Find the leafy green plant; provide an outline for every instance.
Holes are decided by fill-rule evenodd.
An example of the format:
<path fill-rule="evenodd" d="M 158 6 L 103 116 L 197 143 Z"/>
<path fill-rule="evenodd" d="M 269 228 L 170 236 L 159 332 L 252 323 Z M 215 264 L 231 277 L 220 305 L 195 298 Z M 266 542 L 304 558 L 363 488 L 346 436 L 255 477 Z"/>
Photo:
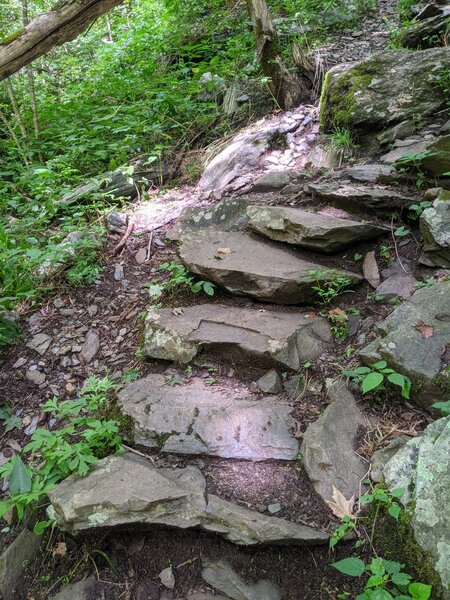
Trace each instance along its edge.
<path fill-rule="evenodd" d="M 408 211 L 408 217 L 413 220 L 417 220 L 420 216 L 424 210 L 432 205 L 432 201 L 423 201 L 418 204 L 413 204 L 409 206 Z"/>
<path fill-rule="evenodd" d="M 33 433 L 30 443 L 25 446 L 24 451 L 29 457 L 27 466 L 19 455 L 0 467 L 0 477 L 8 479 L 11 498 L 0 502 L 0 517 L 15 505 L 19 519 L 23 518 L 25 511 L 39 506 L 39 502 L 44 502 L 48 491 L 60 481 L 74 473 L 83 476 L 87 475 L 91 467 L 102 458 L 121 449 L 118 421 L 108 418 L 109 400 L 108 393 L 116 387 L 110 380 L 91 377 L 86 380 L 78 399 L 60 402 L 57 398 L 53 398 L 42 404 L 42 410 L 62 422 L 62 427 L 54 430 L 38 429 Z M 35 531 L 41 533 L 50 521 L 37 522 Z"/>
<path fill-rule="evenodd" d="M 404 226 L 400 226 L 394 230 L 394 235 L 397 237 L 404 237 L 410 234 L 410 230 L 409 230 Z"/>
<path fill-rule="evenodd" d="M 341 520 L 341 524 L 336 528 L 330 538 L 329 546 L 332 548 L 338 544 L 347 535 L 356 529 L 356 525 L 355 520 L 348 516 L 344 516 Z"/>
<path fill-rule="evenodd" d="M 398 520 L 402 509 L 397 500 L 403 496 L 404 492 L 404 488 L 395 488 L 391 490 L 387 490 L 380 486 L 376 486 L 369 492 L 360 497 L 360 505 L 366 505 L 374 502 L 386 506 L 389 514 L 396 520 Z"/>
<path fill-rule="evenodd" d="M 385 245 L 381 245 L 379 249 L 379 251 L 380 259 L 384 262 L 389 266 L 392 262 L 394 259 L 394 255 L 391 248 L 390 247 Z"/>
<path fill-rule="evenodd" d="M 358 147 L 354 139 L 353 134 L 349 128 L 343 127 L 335 127 L 331 135 L 331 144 L 334 149 L 342 154 L 343 157 L 351 156 Z"/>
<path fill-rule="evenodd" d="M 165 293 L 173 294 L 179 287 L 187 287 L 191 292 L 196 293 L 202 291 L 209 296 L 213 296 L 215 285 L 209 282 L 202 280 L 198 281 L 194 276 L 189 274 L 188 270 L 182 264 L 171 261 L 160 265 L 159 270 L 169 272 L 171 277 L 166 280 L 147 284 L 150 296 L 153 298 L 159 298 Z"/>
<path fill-rule="evenodd" d="M 423 281 L 417 281 L 415 282 L 415 286 L 419 288 L 428 287 L 429 287 L 437 283 L 437 280 L 433 278 L 429 278 Z"/>
<path fill-rule="evenodd" d="M 12 410 L 10 406 L 4 404 L 0 406 L 0 420 L 3 421 L 4 428 L 4 432 L 7 433 L 11 431 L 16 428 L 20 427 L 21 423 L 21 419 L 18 417 L 12 414 Z"/>
<path fill-rule="evenodd" d="M 20 331 L 19 327 L 15 321 L 5 318 L 0 315 L 0 348 L 8 346 L 14 343 L 18 336 Z M 1 303 L 0 308 L 1 310 Z"/>
<path fill-rule="evenodd" d="M 445 417 L 450 415 L 450 399 L 445 401 L 433 403 L 432 406 L 434 408 L 441 412 L 444 417 Z"/>
<path fill-rule="evenodd" d="M 354 292 L 350 288 L 352 282 L 350 278 L 333 269 L 328 270 L 310 270 L 308 274 L 316 283 L 311 287 L 316 293 L 319 299 L 321 305 L 326 306 L 330 304 L 335 299 L 340 295 Z"/>
<path fill-rule="evenodd" d="M 361 577 L 366 574 L 369 578 L 366 580 L 363 593 L 356 596 L 356 600 L 389 600 L 393 599 L 402 600 L 428 600 L 431 594 L 432 586 L 425 584 L 411 581 L 412 577 L 403 571 L 405 565 L 394 561 L 387 560 L 377 557 L 373 557 L 367 565 L 360 559 L 355 557 L 351 557 L 339 561 L 330 565 L 343 574 L 355 577 Z"/>
<path fill-rule="evenodd" d="M 396 372 L 392 369 L 388 368 L 386 361 L 382 360 L 374 363 L 369 366 L 363 366 L 350 370 L 343 370 L 342 373 L 353 381 L 359 384 L 363 394 L 382 389 L 386 381 L 400 388 L 401 396 L 406 399 L 410 398 L 411 381 L 408 377 Z"/>
<path fill-rule="evenodd" d="M 350 332 L 348 321 L 348 316 L 346 312 L 339 308 L 328 311 L 328 319 L 330 322 L 330 326 L 333 336 L 337 341 L 341 342 L 347 340 L 349 336 Z"/>

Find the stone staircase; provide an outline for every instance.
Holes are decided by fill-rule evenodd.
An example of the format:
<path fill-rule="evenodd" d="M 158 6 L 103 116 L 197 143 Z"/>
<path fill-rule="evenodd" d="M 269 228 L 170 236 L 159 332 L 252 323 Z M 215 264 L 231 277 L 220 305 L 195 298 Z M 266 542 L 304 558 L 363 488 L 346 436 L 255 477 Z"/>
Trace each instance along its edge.
<path fill-rule="evenodd" d="M 263 514 L 208 492 L 202 470 L 193 464 L 175 470 L 157 465 L 154 456 L 167 455 L 214 458 L 226 460 L 271 461 L 275 469 L 297 459 L 300 451 L 292 400 L 285 395 L 251 393 L 239 380 L 231 379 L 226 387 L 215 386 L 196 376 L 178 386 L 163 375 L 153 374 L 127 385 L 118 395 L 124 414 L 131 419 L 130 442 L 152 454 L 146 458 L 129 453 L 104 459 L 85 479 L 68 479 L 49 493 L 57 523 L 73 532 L 99 527 L 164 525 L 179 528 L 197 528 L 216 533 L 239 545 L 283 543 L 316 545 L 326 543 L 331 531 Z M 300 209 L 253 204 L 251 197 L 224 200 L 213 207 L 187 209 L 174 230 L 179 242 L 179 256 L 189 271 L 236 296 L 245 296 L 267 304 L 248 302 L 245 306 L 212 302 L 173 309 L 150 307 L 146 318 L 143 348 L 146 357 L 185 365 L 201 356 L 227 359 L 239 369 L 248 365 L 298 372 L 305 362 L 319 359 L 333 340 L 327 319 L 296 306 L 317 301 L 316 285 L 344 276 L 348 286 L 356 286 L 363 280 L 360 274 L 338 267 L 339 259 L 329 255 L 358 241 L 373 239 L 387 231 L 384 226 Z M 357 495 L 365 469 L 352 447 L 359 430 L 367 422 L 341 382 L 328 391 L 333 408 L 331 426 L 324 415 L 325 435 L 318 424 L 301 451 L 307 453 L 314 486 L 325 501 L 331 499 L 334 485 L 349 495 Z M 327 456 L 322 442 L 325 436 L 339 455 Z"/>

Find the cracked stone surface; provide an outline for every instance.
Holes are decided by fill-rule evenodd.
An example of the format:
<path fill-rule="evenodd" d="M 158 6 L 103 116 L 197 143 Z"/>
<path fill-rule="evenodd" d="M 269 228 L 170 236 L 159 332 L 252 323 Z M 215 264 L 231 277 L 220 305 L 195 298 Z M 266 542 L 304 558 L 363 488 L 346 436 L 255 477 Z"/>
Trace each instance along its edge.
<path fill-rule="evenodd" d="M 290 416 L 291 406 L 275 398 L 246 397 L 230 390 L 217 389 L 206 385 L 202 379 L 194 378 L 189 385 L 170 386 L 162 375 L 151 375 L 128 385 L 118 394 L 124 413 L 130 417 L 134 423 L 133 442 L 152 448 L 158 448 L 163 452 L 183 454 L 203 454 L 228 458 L 236 458 L 256 460 L 274 459 L 289 460 L 298 455 L 298 441 L 289 433 L 295 424 Z"/>
<path fill-rule="evenodd" d="M 331 402 L 317 421 L 309 426 L 304 435 L 301 451 L 303 457 L 305 469 L 319 495 L 326 501 L 332 500 L 333 485 L 349 500 L 353 495 L 356 499 L 365 490 L 361 483 L 369 468 L 355 452 L 355 444 L 361 432 L 367 430 L 368 422 L 357 406 L 354 397 L 348 390 L 343 381 L 338 380 L 329 388 L 328 395 Z"/>
<path fill-rule="evenodd" d="M 420 436 L 411 439 L 388 461 L 384 468 L 385 481 L 390 489 L 402 487 L 405 491 L 400 501 L 412 507 L 412 525 L 416 540 L 431 558 L 435 569 L 441 577 L 445 598 L 450 598 L 450 513 L 448 507 L 450 484 L 450 417 L 445 417 L 430 424 Z"/>
<path fill-rule="evenodd" d="M 223 500 L 215 496 L 207 496 L 205 492 L 206 482 L 201 472 L 196 466 L 179 469 L 157 468 L 148 461 L 130 453 L 108 457 L 100 461 L 86 477 L 71 476 L 49 492 L 49 497 L 52 504 L 49 511 L 60 526 L 72 533 L 99 528 L 108 528 L 117 526 L 133 528 L 151 528 L 157 526 L 164 526 L 182 529 L 196 527 L 218 534 L 238 545 L 274 544 L 287 543 L 303 545 L 328 543 L 329 536 L 325 533 L 308 526 L 294 523 L 278 517 L 270 517 Z"/>
<path fill-rule="evenodd" d="M 424 252 L 419 261 L 428 266 L 437 266 L 446 268 L 450 267 L 450 191 L 446 190 L 442 190 L 432 206 L 423 211 L 420 217 L 420 230 L 424 240 Z"/>
<path fill-rule="evenodd" d="M 152 308 L 147 312 L 144 337 L 144 354 L 149 357 L 187 363 L 203 350 L 240 363 L 248 363 L 272 366 L 284 366 L 298 371 L 306 360 L 316 360 L 323 352 L 326 343 L 333 341 L 329 325 L 325 319 L 305 313 L 297 312 L 285 312 L 255 308 L 228 307 L 211 304 L 205 304 L 184 308 L 180 314 L 174 315 L 170 309 L 160 309 Z"/>
<path fill-rule="evenodd" d="M 359 241 L 374 238 L 385 233 L 388 229 L 370 223 L 340 218 L 324 214 L 309 212 L 301 209 L 282 207 L 269 207 L 268 206 L 249 206 L 247 212 L 250 218 L 250 227 L 257 232 L 266 236 L 273 240 L 283 242 L 326 253 L 332 253 Z"/>
<path fill-rule="evenodd" d="M 315 278 L 311 276 L 310 271 L 322 271 L 324 279 L 331 279 L 335 273 L 347 276 L 353 285 L 361 280 L 361 276 L 348 271 L 336 270 L 332 271 L 322 265 L 311 262 L 295 251 L 246 233 L 225 231 L 211 228 L 184 237 L 179 252 L 181 260 L 189 270 L 204 279 L 211 281 L 235 295 L 249 296 L 257 300 L 282 304 L 297 304 L 315 302 L 317 293 L 311 288 L 315 285 Z"/>

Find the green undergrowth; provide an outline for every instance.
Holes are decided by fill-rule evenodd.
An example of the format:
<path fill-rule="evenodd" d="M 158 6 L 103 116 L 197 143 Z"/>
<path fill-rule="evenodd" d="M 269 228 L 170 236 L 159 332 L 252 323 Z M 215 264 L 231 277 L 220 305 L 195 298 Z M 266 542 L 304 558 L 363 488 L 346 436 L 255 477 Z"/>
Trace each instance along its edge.
<path fill-rule="evenodd" d="M 8 480 L 10 496 L 0 502 L 0 518 L 14 507 L 20 520 L 48 505 L 47 493 L 57 484 L 72 474 L 86 476 L 99 460 L 122 449 L 122 435 L 130 435 L 131 427 L 130 421 L 121 415 L 115 396 L 118 386 L 105 377 L 101 379 L 92 376 L 87 379 L 77 399 L 73 400 L 60 401 L 55 397 L 42 404 L 42 410 L 57 420 L 58 425 L 52 429 L 40 428 L 33 433 L 29 442 L 23 449 L 23 454 L 14 456 L 0 467 L 0 477 Z M 36 533 L 40 533 L 53 522 L 49 519 L 38 521 L 34 529 Z"/>
<path fill-rule="evenodd" d="M 407 511 L 401 511 L 397 520 L 393 519 L 387 512 L 387 508 L 383 506 L 377 510 L 378 507 L 371 506 L 364 520 L 368 530 L 374 530 L 373 544 L 378 554 L 389 560 L 400 562 L 406 565 L 405 570 L 413 576 L 414 580 L 429 583 L 432 587 L 431 600 L 443 600 L 443 590 L 440 578 L 432 566 L 429 556 L 417 543 L 414 538 L 414 534 L 411 524 L 411 518 Z"/>

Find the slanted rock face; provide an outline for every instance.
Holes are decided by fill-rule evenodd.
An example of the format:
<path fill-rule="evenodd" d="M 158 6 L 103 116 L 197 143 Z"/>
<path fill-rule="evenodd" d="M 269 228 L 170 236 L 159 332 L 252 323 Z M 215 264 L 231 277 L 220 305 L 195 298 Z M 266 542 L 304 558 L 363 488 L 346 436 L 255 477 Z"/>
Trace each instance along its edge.
<path fill-rule="evenodd" d="M 335 217 L 325 214 L 309 212 L 301 209 L 278 207 L 250 206 L 247 210 L 250 220 L 250 226 L 256 231 L 274 240 L 293 244 L 327 253 L 335 252 L 351 244 L 361 240 L 374 238 L 384 233 L 387 229 L 368 223 Z"/>
<path fill-rule="evenodd" d="M 217 533 L 232 542 L 241 545 L 293 543 L 303 545 L 328 543 L 328 535 L 314 528 L 290 522 L 277 517 L 269 517 L 205 493 L 206 481 L 198 468 L 192 466 L 181 469 L 159 469 L 146 460 L 131 454 L 109 456 L 98 463 L 87 477 L 81 478 L 73 475 L 48 492 L 51 503 L 50 512 L 60 526 L 73 533 L 85 530 L 114 527 L 147 528 L 162 526 L 184 529 L 194 527 Z"/>
<path fill-rule="evenodd" d="M 362 482 L 367 472 L 368 468 L 355 452 L 355 445 L 360 434 L 366 430 L 368 425 L 367 420 L 358 408 L 352 395 L 345 386 L 343 381 L 339 380 L 331 386 L 328 394 L 332 402 L 315 423 L 311 424 L 305 432 L 301 449 L 305 468 L 318 494 L 326 501 L 332 500 L 334 486 L 349 500 L 353 495 L 356 499 L 363 490 Z"/>
<path fill-rule="evenodd" d="M 284 366 L 297 371 L 305 361 L 317 359 L 324 351 L 325 343 L 333 340 L 328 322 L 323 318 L 303 313 L 221 306 L 208 304 L 183 308 L 182 313 L 175 316 L 170 309 L 150 309 L 147 314 L 144 337 L 144 354 L 149 357 L 187 363 L 203 350 L 240 363 L 250 363 L 265 366 Z"/>
<path fill-rule="evenodd" d="M 405 490 L 401 500 L 406 505 L 410 505 L 412 512 L 412 525 L 416 541 L 428 554 L 431 558 L 435 569 L 441 578 L 445 598 L 450 598 L 450 513 L 448 509 L 450 484 L 450 417 L 445 417 L 430 424 L 420 436 L 412 439 L 389 460 L 384 468 L 385 481 L 390 489 L 401 487 Z"/>
<path fill-rule="evenodd" d="M 181 260 L 190 271 L 220 286 L 235 295 L 246 295 L 258 300 L 280 304 L 293 304 L 310 303 L 317 299 L 316 292 L 312 289 L 316 280 L 310 271 L 321 271 L 325 279 L 331 279 L 336 273 L 347 276 L 353 285 L 362 279 L 359 275 L 346 271 L 338 271 L 332 272 L 324 266 L 306 260 L 299 255 L 281 246 L 266 242 L 254 236 L 239 232 L 226 232 L 212 228 L 184 237 L 179 253 Z"/>
<path fill-rule="evenodd" d="M 308 184 L 305 188 L 308 193 L 312 194 L 313 198 L 317 198 L 348 210 L 353 211 L 376 210 L 390 208 L 398 208 L 411 204 L 411 197 L 406 196 L 394 190 L 388 188 L 373 186 L 367 186 L 344 181 L 326 181 L 324 182 L 314 183 Z"/>
<path fill-rule="evenodd" d="M 348 127 L 362 133 L 384 128 L 392 124 L 412 119 L 413 115 L 429 116 L 445 106 L 445 95 L 438 78 L 441 73 L 450 68 L 450 56 L 447 48 L 435 48 L 416 52 L 384 51 L 355 66 L 350 64 L 339 65 L 328 72 L 325 79 L 321 100 L 321 126 L 324 131 L 332 131 L 335 126 Z"/>
<path fill-rule="evenodd" d="M 271 398 L 255 399 L 238 394 L 232 390 L 224 390 L 205 385 L 202 379 L 195 379 L 185 386 L 170 387 L 162 375 L 150 375 L 144 379 L 129 384 L 120 392 L 119 397 L 123 410 L 134 422 L 134 442 L 153 448 L 158 448 L 164 452 L 186 454 L 204 454 L 214 456 L 257 460 L 274 459 L 294 459 L 298 453 L 298 441 L 290 434 L 295 422 L 290 418 L 291 406 L 277 399 Z"/>
<path fill-rule="evenodd" d="M 410 300 L 405 301 L 402 305 L 395 309 L 379 327 L 382 335 L 376 342 L 370 344 L 359 353 L 362 358 L 368 365 L 382 358 L 387 361 L 390 367 L 412 379 L 411 399 L 423 408 L 430 408 L 431 404 L 439 400 L 448 400 L 448 377 L 445 373 L 447 359 L 446 352 L 450 338 L 450 281 L 443 281 L 416 291 Z"/>
<path fill-rule="evenodd" d="M 441 176 L 450 172 L 450 135 L 436 137 L 430 136 L 424 139 L 415 137 L 406 140 L 400 145 L 381 157 L 382 162 L 388 165 L 391 164 L 402 168 L 410 166 L 416 168 L 426 171 L 434 175 Z"/>
<path fill-rule="evenodd" d="M 420 218 L 420 230 L 424 240 L 424 252 L 419 261 L 429 266 L 437 266 L 446 268 L 450 267 L 450 191 L 443 190 L 430 208 L 426 209 L 422 214 Z"/>

